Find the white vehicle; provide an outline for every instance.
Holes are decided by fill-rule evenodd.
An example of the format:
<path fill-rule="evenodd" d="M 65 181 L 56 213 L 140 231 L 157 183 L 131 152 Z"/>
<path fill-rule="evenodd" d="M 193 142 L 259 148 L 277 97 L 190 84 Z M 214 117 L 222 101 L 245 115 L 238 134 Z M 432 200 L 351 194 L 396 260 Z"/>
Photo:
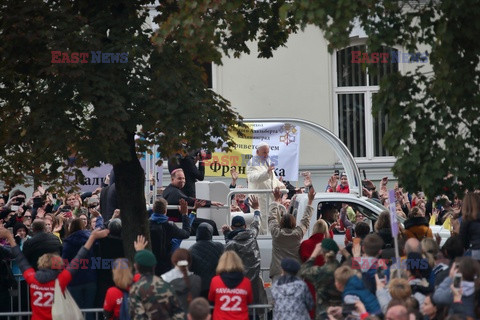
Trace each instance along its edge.
<path fill-rule="evenodd" d="M 351 194 L 339 193 L 317 193 L 313 205 L 315 209 L 320 205 L 328 202 L 334 204 L 339 210 L 342 203 L 348 203 L 354 210 L 362 213 L 366 219 L 365 222 L 369 223 L 371 229 L 373 232 L 373 226 L 381 212 L 388 209 L 375 201 L 362 196 L 362 189 L 360 173 L 352 155 L 343 142 L 330 131 L 312 122 L 298 119 L 275 118 L 277 119 L 244 119 L 245 122 L 287 122 L 299 125 L 314 132 L 323 138 L 322 140 L 328 143 L 335 152 L 343 166 L 346 173 L 349 178 L 350 190 Z M 270 235 L 261 235 L 257 237 L 261 253 L 261 265 L 262 269 L 270 268 L 272 240 Z M 200 208 L 206 212 L 199 217 L 212 219 L 218 223 L 223 221 L 218 227 L 227 222 L 232 215 L 229 211 L 229 206 L 223 210 Z M 227 203 L 230 195 L 225 198 L 227 191 L 221 191 L 225 187 L 221 186 L 219 190 L 212 186 L 211 191 L 204 191 L 200 192 L 197 188 L 197 197 L 205 199 L 218 201 Z M 296 200 L 291 204 L 296 215 L 297 223 L 301 220 L 304 210 L 308 200 L 307 194 L 297 195 Z M 432 230 L 434 234 L 439 233 L 442 239 L 442 245 L 450 235 L 450 231 L 444 229 L 440 226 L 431 226 Z M 303 239 L 307 239 L 312 234 L 313 226 L 317 219 L 316 209 L 311 220 L 309 230 Z M 195 236 L 182 241 L 181 247 L 188 248 L 195 242 Z M 344 235 L 337 235 L 334 240 L 342 247 L 344 246 Z M 213 240 L 224 243 L 224 238 L 221 234 L 220 236 L 215 236 Z M 403 219 L 398 216 L 398 222 L 403 223 Z M 221 198 L 214 198 L 220 194 L 222 194 Z M 247 225 L 249 220 L 246 217 Z"/>
<path fill-rule="evenodd" d="M 317 193 L 313 202 L 314 212 L 311 219 L 309 229 L 305 235 L 304 240 L 309 238 L 312 234 L 314 224 L 318 218 L 317 208 L 327 203 L 334 206 L 339 210 L 343 203 L 347 203 L 353 208 L 355 212 L 359 211 L 365 217 L 364 222 L 368 223 L 371 231 L 381 212 L 388 209 L 378 202 L 365 197 L 359 197 L 353 194 L 337 193 Z M 272 239 L 270 235 L 260 235 L 256 238 L 259 244 L 261 255 L 261 268 L 266 269 L 270 268 L 272 244 Z M 293 208 L 293 213 L 296 217 L 297 223 L 301 220 L 308 202 L 308 194 L 299 194 L 291 205 Z M 430 226 L 434 234 L 439 233 L 442 239 L 442 245 L 450 236 L 450 231 L 442 228 L 441 226 Z M 193 236 L 188 239 L 182 241 L 181 247 L 188 248 L 196 242 Z M 334 239 L 340 247 L 344 247 L 344 235 L 340 234 L 335 234 Z M 225 243 L 223 235 L 213 237 L 214 241 Z M 398 216 L 398 221 L 403 224 L 404 219 Z M 246 219 L 247 223 L 248 226 L 248 219 Z"/>
<path fill-rule="evenodd" d="M 364 217 L 364 222 L 368 223 L 371 231 L 374 231 L 373 227 L 379 216 L 382 211 L 388 211 L 388 209 L 376 201 L 363 196 L 359 197 L 353 194 L 338 193 L 332 192 L 334 193 L 317 193 L 313 202 L 312 206 L 319 209 L 326 203 L 335 206 L 339 211 L 343 203 L 346 203 L 353 208 L 355 212 L 359 211 Z M 295 203 L 292 203 L 294 213 L 297 217 L 297 221 L 299 221 L 303 215 L 303 213 L 308 202 L 308 194 L 301 194 L 296 197 Z M 441 226 L 430 226 L 434 235 L 437 233 L 441 236 L 442 240 L 441 245 L 450 237 L 450 230 L 445 229 Z M 318 215 L 313 214 L 309 229 L 305 238 L 312 236 L 313 225 L 318 218 Z M 334 235 L 334 239 L 339 246 L 344 246 L 344 235 L 338 234 L 340 235 Z M 404 221 L 403 217 L 397 216 L 397 221 L 403 225 Z"/>

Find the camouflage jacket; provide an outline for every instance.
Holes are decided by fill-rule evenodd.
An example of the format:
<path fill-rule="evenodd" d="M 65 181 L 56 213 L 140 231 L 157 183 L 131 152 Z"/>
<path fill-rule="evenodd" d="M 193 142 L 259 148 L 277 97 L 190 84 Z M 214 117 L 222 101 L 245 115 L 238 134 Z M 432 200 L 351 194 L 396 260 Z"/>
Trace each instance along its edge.
<path fill-rule="evenodd" d="M 305 280 L 309 281 L 315 288 L 316 294 L 316 313 L 315 320 L 328 319 L 326 312 L 327 307 L 341 304 L 341 293 L 335 288 L 334 272 L 339 265 L 339 264 L 336 260 L 332 263 L 327 263 L 321 267 L 315 265 L 315 259 L 309 259 L 300 267 L 299 276 Z"/>
<path fill-rule="evenodd" d="M 151 274 L 146 275 L 142 275 L 138 282 L 134 283 L 130 288 L 129 301 L 129 307 L 130 315 L 132 320 L 148 319 L 157 320 L 183 320 L 185 316 L 178 300 L 174 294 L 171 286 L 160 278 Z"/>

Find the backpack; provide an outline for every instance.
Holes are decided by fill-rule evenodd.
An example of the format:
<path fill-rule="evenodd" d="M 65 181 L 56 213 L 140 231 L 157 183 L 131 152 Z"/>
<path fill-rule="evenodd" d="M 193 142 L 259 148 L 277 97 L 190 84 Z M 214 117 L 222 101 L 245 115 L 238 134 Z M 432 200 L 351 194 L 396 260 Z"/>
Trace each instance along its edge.
<path fill-rule="evenodd" d="M 119 320 L 131 320 L 130 314 L 129 311 L 129 307 L 128 303 L 129 297 L 129 292 L 125 291 L 123 291 L 123 297 L 122 302 L 120 308 Z"/>

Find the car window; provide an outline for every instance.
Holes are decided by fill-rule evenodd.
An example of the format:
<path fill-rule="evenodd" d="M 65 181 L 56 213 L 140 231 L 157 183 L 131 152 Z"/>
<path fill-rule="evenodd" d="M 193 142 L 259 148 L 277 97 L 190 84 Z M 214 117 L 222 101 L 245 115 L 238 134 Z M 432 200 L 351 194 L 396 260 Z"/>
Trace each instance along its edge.
<path fill-rule="evenodd" d="M 371 229 L 378 218 L 378 215 L 369 209 L 359 204 L 352 202 L 345 202 L 353 209 L 355 213 L 360 212 L 364 218 L 363 221 L 369 224 Z M 344 202 L 340 201 L 320 201 L 317 205 L 317 220 L 326 213 L 334 209 L 339 212 Z M 355 221 L 352 222 L 355 223 Z"/>

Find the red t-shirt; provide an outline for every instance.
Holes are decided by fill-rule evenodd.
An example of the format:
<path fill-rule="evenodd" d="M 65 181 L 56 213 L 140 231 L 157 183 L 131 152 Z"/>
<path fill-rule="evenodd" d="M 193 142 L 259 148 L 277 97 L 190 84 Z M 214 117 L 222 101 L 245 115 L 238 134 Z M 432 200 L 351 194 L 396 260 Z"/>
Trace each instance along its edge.
<path fill-rule="evenodd" d="M 104 302 L 103 309 L 108 312 L 113 312 L 113 318 L 108 318 L 111 319 L 119 319 L 120 315 L 120 309 L 123 299 L 123 291 L 117 287 L 113 286 L 108 289 L 105 296 L 105 300 Z"/>
<path fill-rule="evenodd" d="M 208 296 L 209 300 L 214 302 L 213 320 L 248 320 L 248 304 L 251 304 L 253 300 L 253 295 L 250 281 L 248 278 L 244 277 L 241 283 L 235 288 L 231 289 L 226 286 L 220 276 L 217 275 L 212 279 Z"/>
<path fill-rule="evenodd" d="M 35 277 L 35 271 L 32 267 L 23 272 L 23 276 L 29 285 L 32 315 L 32 320 L 48 320 L 52 319 L 52 307 L 54 299 L 55 279 L 45 283 L 40 283 Z M 72 278 L 70 271 L 66 269 L 59 274 L 57 278 L 62 291 L 64 291 L 67 286 L 70 282 Z"/>

